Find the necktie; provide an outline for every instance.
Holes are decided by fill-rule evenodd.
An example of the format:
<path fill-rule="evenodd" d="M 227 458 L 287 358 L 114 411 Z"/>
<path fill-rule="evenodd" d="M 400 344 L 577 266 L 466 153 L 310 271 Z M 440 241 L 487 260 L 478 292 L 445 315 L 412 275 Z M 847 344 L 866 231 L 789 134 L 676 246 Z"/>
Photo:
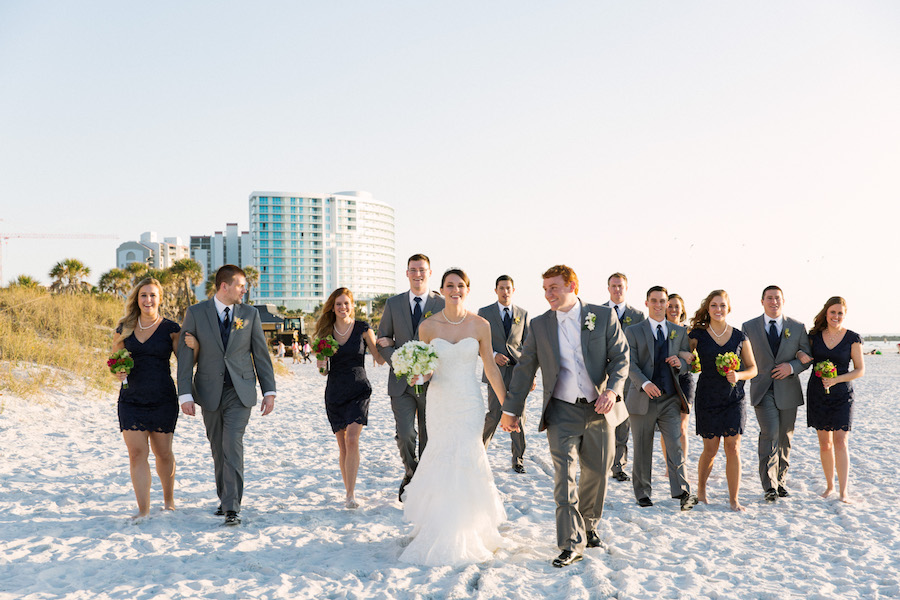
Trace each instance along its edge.
<path fill-rule="evenodd" d="M 622 318 L 622 315 L 620 309 L 618 305 L 615 305 L 614 307 L 617 315 L 617 319 L 621 322 Z"/>
<path fill-rule="evenodd" d="M 504 311 L 503 325 L 504 327 L 505 335 L 508 339 L 511 330 L 512 320 L 509 308 L 505 306 Z"/>
<path fill-rule="evenodd" d="M 222 339 L 223 346 L 227 347 L 228 340 L 230 333 L 230 325 L 231 323 L 229 314 L 231 309 L 227 306 L 224 310 L 224 315 L 220 325 L 220 331 Z"/>
<path fill-rule="evenodd" d="M 770 320 L 769 323 L 770 324 L 768 332 L 768 341 L 774 357 L 775 353 L 776 355 L 780 344 L 780 338 L 777 331 L 776 324 L 776 320 Z"/>
<path fill-rule="evenodd" d="M 413 328 L 416 332 L 422 316 L 422 311 L 421 304 L 422 300 L 419 296 L 414 298 L 415 303 L 415 307 L 412 314 L 412 318 Z"/>
<path fill-rule="evenodd" d="M 667 353 L 667 345 L 664 333 L 661 324 L 658 323 L 655 340 L 655 347 L 654 368 L 651 380 L 659 389 L 665 393 L 669 393 L 670 391 L 668 383 L 669 379 L 665 361 Z"/>

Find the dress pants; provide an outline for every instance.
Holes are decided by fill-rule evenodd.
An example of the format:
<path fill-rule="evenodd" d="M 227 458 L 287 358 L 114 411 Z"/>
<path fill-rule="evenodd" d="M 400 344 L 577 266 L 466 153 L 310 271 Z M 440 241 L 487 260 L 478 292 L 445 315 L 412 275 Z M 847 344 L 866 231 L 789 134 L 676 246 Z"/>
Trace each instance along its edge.
<path fill-rule="evenodd" d="M 487 449 L 502 417 L 502 406 L 492 386 L 488 383 L 488 410 L 485 416 L 485 421 L 483 433 L 483 441 Z M 520 429 L 516 432 L 510 432 L 512 457 L 512 466 L 522 466 L 524 453 L 526 445 L 524 429 L 525 421 L 524 413 L 520 419 Z M 504 386 L 508 389 L 512 376 L 513 368 L 507 368 L 503 378 Z"/>
<path fill-rule="evenodd" d="M 391 396 L 391 405 L 396 425 L 396 440 L 405 471 L 405 479 L 410 480 L 415 472 L 419 458 L 427 445 L 426 414 L 426 403 L 427 383 L 421 394 L 417 396 L 412 386 L 408 386 L 401 396 Z M 418 455 L 416 451 L 417 425 L 419 442 Z"/>
<path fill-rule="evenodd" d="M 681 442 L 681 422 L 680 401 L 677 395 L 671 394 L 667 396 L 649 400 L 647 413 L 643 415 L 630 414 L 633 448 L 633 459 L 632 476 L 635 499 L 652 498 L 651 471 L 654 436 L 657 424 L 666 445 L 666 457 L 671 497 L 675 498 L 691 490 L 686 478 L 685 463 Z"/>
<path fill-rule="evenodd" d="M 771 387 L 763 397 L 759 405 L 754 407 L 760 427 L 758 446 L 760 479 L 764 491 L 776 488 L 780 485 L 785 487 L 786 473 L 789 466 L 789 458 L 797 411 L 797 407 L 782 410 L 776 407 L 774 392 Z"/>
<path fill-rule="evenodd" d="M 224 385 L 221 402 L 216 410 L 202 409 L 202 414 L 213 458 L 217 494 L 223 510 L 240 512 L 244 481 L 243 472 L 243 459 L 244 455 L 243 436 L 253 408 L 243 405 L 233 387 L 229 385 Z"/>

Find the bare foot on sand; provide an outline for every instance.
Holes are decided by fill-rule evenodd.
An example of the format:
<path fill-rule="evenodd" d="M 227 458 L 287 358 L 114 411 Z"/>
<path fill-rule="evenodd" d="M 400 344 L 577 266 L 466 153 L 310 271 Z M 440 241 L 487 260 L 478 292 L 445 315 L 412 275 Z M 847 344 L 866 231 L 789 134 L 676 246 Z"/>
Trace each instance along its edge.
<path fill-rule="evenodd" d="M 828 498 L 835 491 L 833 487 L 828 487 L 820 496 L 823 498 Z"/>
<path fill-rule="evenodd" d="M 733 500 L 735 501 L 731 501 L 730 506 L 731 506 L 731 510 L 737 512 L 742 512 L 746 511 L 746 508 L 741 505 L 737 500 Z"/>

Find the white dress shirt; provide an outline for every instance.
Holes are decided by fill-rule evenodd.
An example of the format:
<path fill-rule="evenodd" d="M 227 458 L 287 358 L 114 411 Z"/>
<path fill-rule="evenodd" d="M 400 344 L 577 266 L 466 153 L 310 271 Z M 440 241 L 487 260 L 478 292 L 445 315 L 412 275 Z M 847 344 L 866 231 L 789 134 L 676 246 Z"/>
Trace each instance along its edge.
<path fill-rule="evenodd" d="M 423 295 L 417 296 L 410 290 L 408 293 L 408 302 L 409 300 L 411 314 L 414 312 L 416 304 L 415 299 L 417 297 L 421 299 L 420 306 L 424 317 L 425 308 L 425 303 L 428 297 L 428 292 L 426 291 Z"/>
<path fill-rule="evenodd" d="M 563 401 L 574 404 L 578 398 L 585 398 L 591 402 L 596 401 L 599 396 L 585 365 L 581 341 L 581 330 L 583 325 L 581 321 L 582 305 L 578 300 L 575 305 L 567 312 L 556 310 L 558 329 L 560 356 L 560 369 L 557 381 L 554 387 L 552 396 Z"/>

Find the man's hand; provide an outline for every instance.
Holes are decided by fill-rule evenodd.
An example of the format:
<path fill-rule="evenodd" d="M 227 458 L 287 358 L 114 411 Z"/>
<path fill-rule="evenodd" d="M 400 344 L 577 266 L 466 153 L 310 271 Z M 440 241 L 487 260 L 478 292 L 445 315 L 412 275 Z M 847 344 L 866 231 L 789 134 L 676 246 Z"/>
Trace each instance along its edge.
<path fill-rule="evenodd" d="M 616 394 L 610 390 L 605 390 L 599 397 L 595 403 L 595 412 L 599 414 L 606 414 L 610 412 L 616 401 Z"/>
<path fill-rule="evenodd" d="M 501 417 L 500 426 L 503 431 L 510 432 L 516 432 L 520 431 L 519 418 L 515 416 L 504 413 Z"/>
<path fill-rule="evenodd" d="M 772 368 L 772 379 L 776 379 L 778 380 L 785 379 L 792 375 L 793 373 L 792 367 L 786 363 L 781 363 Z"/>
<path fill-rule="evenodd" d="M 509 361 L 508 357 L 500 353 L 496 353 L 494 356 L 495 363 L 499 366 L 506 366 Z"/>
<path fill-rule="evenodd" d="M 196 412 L 195 408 L 195 404 L 193 401 L 189 401 L 181 404 L 181 409 L 183 413 L 189 416 L 195 416 Z"/>
<path fill-rule="evenodd" d="M 656 398 L 662 395 L 662 391 L 652 382 L 648 382 L 648 383 L 644 385 L 642 389 L 651 398 Z"/>
<path fill-rule="evenodd" d="M 261 406 L 261 411 L 263 417 L 269 414 L 274 410 L 275 395 L 268 395 L 263 398 Z"/>

